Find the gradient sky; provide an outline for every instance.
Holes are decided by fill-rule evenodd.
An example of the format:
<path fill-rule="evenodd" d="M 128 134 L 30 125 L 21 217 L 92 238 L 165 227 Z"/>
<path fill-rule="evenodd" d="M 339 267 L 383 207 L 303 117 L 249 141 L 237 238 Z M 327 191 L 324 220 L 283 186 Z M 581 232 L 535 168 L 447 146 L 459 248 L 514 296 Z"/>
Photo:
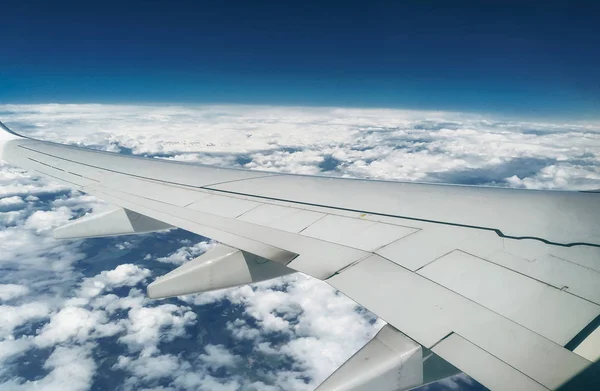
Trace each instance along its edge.
<path fill-rule="evenodd" d="M 528 117 L 562 117 L 572 119 L 600 119 L 600 7 L 595 2 L 555 1 L 484 2 L 440 1 L 289 2 L 237 1 L 160 2 L 146 1 L 59 2 L 12 1 L 2 5 L 0 28 L 0 103 L 57 102 L 113 102 L 244 103 L 435 109 L 498 113 Z"/>

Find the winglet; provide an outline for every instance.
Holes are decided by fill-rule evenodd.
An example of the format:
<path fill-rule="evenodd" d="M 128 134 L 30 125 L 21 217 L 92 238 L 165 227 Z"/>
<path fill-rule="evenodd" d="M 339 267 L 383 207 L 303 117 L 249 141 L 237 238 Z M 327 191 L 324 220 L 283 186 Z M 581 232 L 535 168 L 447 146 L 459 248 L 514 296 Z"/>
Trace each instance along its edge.
<path fill-rule="evenodd" d="M 22 136 L 13 131 L 5 125 L 0 121 L 0 128 L 4 131 L 0 132 L 0 141 L 15 139 L 22 138 Z"/>
<path fill-rule="evenodd" d="M 0 160 L 2 160 L 5 152 L 6 144 L 14 140 L 18 140 L 24 138 L 13 131 L 1 122 L 0 123 Z"/>

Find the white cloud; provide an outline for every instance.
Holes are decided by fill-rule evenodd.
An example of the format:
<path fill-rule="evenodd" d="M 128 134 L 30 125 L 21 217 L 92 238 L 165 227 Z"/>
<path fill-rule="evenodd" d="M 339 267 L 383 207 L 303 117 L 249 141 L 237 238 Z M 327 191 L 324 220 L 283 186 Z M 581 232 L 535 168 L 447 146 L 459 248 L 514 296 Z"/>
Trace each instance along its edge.
<path fill-rule="evenodd" d="M 232 354 L 229 350 L 222 345 L 209 345 L 211 344 L 205 346 L 205 354 L 201 354 L 199 357 L 207 366 L 213 370 L 217 370 L 223 367 L 233 367 L 241 360 L 240 356 Z"/>
<path fill-rule="evenodd" d="M 36 211 L 26 220 L 25 225 L 26 228 L 31 229 L 38 233 L 52 229 L 64 224 L 72 217 L 72 211 L 67 207 L 63 206 L 54 210 L 48 211 Z"/>
<path fill-rule="evenodd" d="M 89 390 L 91 381 L 94 375 L 96 366 L 94 361 L 90 356 L 90 347 L 86 346 L 66 347 L 58 346 L 44 363 L 44 368 L 50 371 L 46 376 L 39 380 L 31 381 L 22 381 L 22 379 L 13 379 L 0 385 L 0 391 L 31 391 L 35 390 L 54 391 L 82 391 Z"/>
<path fill-rule="evenodd" d="M 513 121 L 487 116 L 450 112 L 368 109 L 314 108 L 259 106 L 224 106 L 214 105 L 178 107 L 87 105 L 30 105 L 26 106 L 4 105 L 3 109 L 14 113 L 10 120 L 37 125 L 27 131 L 30 136 L 94 147 L 106 150 L 130 150 L 137 154 L 166 155 L 182 160 L 268 170 L 304 173 L 319 173 L 326 158 L 333 157 L 339 164 L 328 174 L 389 179 L 462 182 L 470 178 L 452 174 L 479 168 L 494 171 L 488 178 L 480 178 L 484 183 L 509 184 L 504 180 L 515 174 L 510 168 L 515 159 L 556 159 L 559 166 L 572 164 L 578 167 L 588 166 L 598 173 L 600 124 L 591 122 L 570 122 L 556 123 L 533 121 Z M 580 178 L 575 177 L 562 184 L 560 188 L 587 188 L 591 185 L 598 185 L 598 179 L 579 171 Z M 525 171 L 518 177 L 536 175 Z M 536 182 L 525 186 L 539 186 Z"/>
<path fill-rule="evenodd" d="M 23 285 L 11 284 L 0 284 L 0 300 L 6 301 L 25 295 L 29 292 L 29 288 Z"/>
<path fill-rule="evenodd" d="M 87 278 L 83 280 L 79 296 L 86 298 L 90 298 L 95 296 L 108 289 L 112 289 L 116 287 L 129 286 L 134 286 L 149 277 L 151 273 L 149 269 L 142 268 L 136 265 L 130 264 L 123 264 L 116 267 L 116 269 L 108 271 L 103 271 L 92 278 Z"/>
<path fill-rule="evenodd" d="M 135 359 L 125 356 L 120 356 L 117 363 L 113 367 L 117 369 L 127 370 L 137 377 L 136 381 L 150 381 L 166 377 L 170 377 L 175 372 L 180 369 L 180 363 L 178 357 L 171 355 L 159 355 L 155 356 L 148 354 L 141 354 L 139 358 Z M 134 381 L 132 385 L 136 385 Z"/>
<path fill-rule="evenodd" d="M 178 266 L 201 255 L 209 250 L 216 245 L 214 242 L 202 241 L 191 246 L 185 246 L 180 248 L 176 251 L 172 253 L 165 257 L 160 257 L 156 259 L 156 261 L 166 263 L 170 263 Z"/>
<path fill-rule="evenodd" d="M 118 325 L 105 324 L 109 321 L 103 312 L 99 311 L 90 311 L 86 309 L 78 307 L 65 307 L 51 317 L 50 322 L 46 324 L 35 338 L 36 345 L 43 347 L 51 346 L 68 341 L 73 341 L 81 343 L 87 341 L 93 337 L 103 337 L 113 335 L 122 330 Z"/>
<path fill-rule="evenodd" d="M 43 185 L 39 182 L 40 178 L 33 173 L 29 173 L 24 170 L 10 166 L 6 163 L 0 160 L 0 196 L 3 197 L 20 196 L 29 195 L 33 193 L 40 193 L 47 194 L 63 192 L 67 192 L 71 190 L 68 186 L 56 182 L 44 181 Z"/>
<path fill-rule="evenodd" d="M 228 327 L 234 338 L 253 341 L 255 350 L 276 357 L 289 357 L 297 364 L 296 371 L 278 371 L 277 376 L 281 381 L 285 380 L 285 389 L 313 389 L 334 370 L 369 340 L 385 324 L 360 309 L 355 303 L 325 283 L 300 274 L 295 274 L 263 283 L 185 297 L 186 301 L 201 305 L 205 305 L 227 299 L 234 304 L 243 305 L 245 314 L 258 324 L 258 327 L 253 327 L 243 320 L 239 319 L 229 322 Z M 286 342 L 273 345 L 269 338 L 271 333 L 282 333 L 290 337 Z M 304 377 L 311 378 L 310 384 L 305 384 Z"/>
<path fill-rule="evenodd" d="M 156 345 L 161 341 L 169 341 L 175 338 L 184 336 L 186 332 L 185 328 L 192 325 L 196 322 L 197 316 L 189 308 L 170 304 L 164 304 L 154 307 L 150 307 L 132 308 L 128 313 L 127 334 L 118 340 L 127 345 L 131 351 L 148 350 L 146 351 L 153 352 L 157 349 Z"/>
<path fill-rule="evenodd" d="M 22 198 L 18 196 L 12 196 L 8 197 L 0 198 L 0 208 L 15 207 L 23 206 L 24 202 Z"/>
<path fill-rule="evenodd" d="M 0 227 L 7 227 L 16 225 L 22 223 L 25 214 L 23 209 L 16 211 L 12 211 L 0 213 Z"/>
<path fill-rule="evenodd" d="M 5 338 L 11 335 L 14 329 L 19 326 L 24 324 L 29 321 L 43 318 L 49 316 L 50 310 L 48 304 L 41 302 L 34 302 L 16 306 L 0 305 L 0 337 Z"/>
<path fill-rule="evenodd" d="M 110 315 L 114 314 L 117 310 L 128 310 L 134 308 L 138 308 L 148 304 L 149 302 L 144 293 L 137 289 L 130 289 L 128 296 L 120 297 L 114 294 L 109 294 L 101 295 L 93 299 L 89 304 L 95 309 L 99 309 L 105 311 Z M 89 302 L 88 298 L 76 298 L 81 300 L 76 301 L 75 305 L 83 305 Z"/>
<path fill-rule="evenodd" d="M 27 337 L 16 339 L 11 336 L 0 340 L 0 363 L 4 364 L 8 360 L 13 359 L 21 355 L 31 348 L 32 344 L 32 339 Z M 10 366 L 2 365 L 0 368 L 0 379 L 3 377 L 13 377 L 10 373 Z M 2 386 L 0 382 L 0 391 Z"/>

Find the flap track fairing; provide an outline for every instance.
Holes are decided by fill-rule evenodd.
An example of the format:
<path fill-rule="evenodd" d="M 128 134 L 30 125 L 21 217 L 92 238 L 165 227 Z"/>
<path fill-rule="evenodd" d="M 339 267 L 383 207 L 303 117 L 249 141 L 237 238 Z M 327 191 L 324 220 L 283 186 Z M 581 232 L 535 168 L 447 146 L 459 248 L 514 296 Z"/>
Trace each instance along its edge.
<path fill-rule="evenodd" d="M 89 214 L 55 229 L 52 236 L 56 239 L 76 239 L 124 235 L 145 233 L 165 230 L 173 228 L 172 226 L 154 219 L 120 207 L 117 207 L 105 212 Z"/>

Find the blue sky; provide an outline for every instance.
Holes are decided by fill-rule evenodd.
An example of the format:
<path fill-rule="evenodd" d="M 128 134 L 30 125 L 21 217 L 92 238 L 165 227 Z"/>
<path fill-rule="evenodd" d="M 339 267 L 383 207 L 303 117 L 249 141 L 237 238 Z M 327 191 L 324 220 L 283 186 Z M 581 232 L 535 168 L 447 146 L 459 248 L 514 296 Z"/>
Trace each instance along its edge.
<path fill-rule="evenodd" d="M 600 104 L 600 28 L 596 20 L 600 7 L 593 2 L 479 2 L 446 1 L 362 2 L 163 2 L 37 2 L 26 1 L 3 4 L 0 28 L 0 103 L 68 102 L 245 103 L 295 105 L 412 108 L 488 112 L 527 117 L 599 118 Z"/>

